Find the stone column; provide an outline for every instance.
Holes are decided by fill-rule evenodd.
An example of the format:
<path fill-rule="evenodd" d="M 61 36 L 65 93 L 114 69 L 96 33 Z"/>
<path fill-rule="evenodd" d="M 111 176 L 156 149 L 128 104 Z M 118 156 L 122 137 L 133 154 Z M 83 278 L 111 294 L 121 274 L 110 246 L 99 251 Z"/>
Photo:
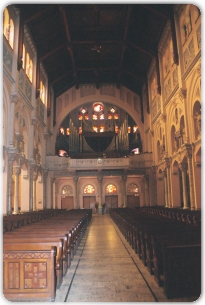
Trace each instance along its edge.
<path fill-rule="evenodd" d="M 43 209 L 46 209 L 47 207 L 46 201 L 47 197 L 47 183 L 48 169 L 46 168 L 44 169 L 43 170 Z"/>
<path fill-rule="evenodd" d="M 148 180 L 149 176 L 145 175 L 144 177 L 145 189 L 145 206 L 149 206 L 150 205 L 149 202 L 149 197 L 148 184 Z"/>
<path fill-rule="evenodd" d="M 30 175 L 29 188 L 29 211 L 32 211 L 33 209 L 33 178 L 34 172 L 36 165 L 35 163 L 30 163 L 29 165 L 30 169 L 30 173 L 29 177 Z"/>
<path fill-rule="evenodd" d="M 157 169 L 155 165 L 152 165 L 151 168 L 152 176 L 151 175 L 147 176 L 149 177 L 149 184 L 150 186 L 149 191 L 152 192 L 152 198 L 150 198 L 149 206 L 152 205 L 158 205 L 157 198 L 157 178 L 156 169 Z M 151 182 L 151 177 L 152 177 L 152 181 Z"/>
<path fill-rule="evenodd" d="M 194 191 L 193 174 L 192 159 L 192 155 L 190 151 L 188 152 L 187 152 L 188 168 L 189 179 L 190 195 L 190 208 L 191 210 L 195 210 L 195 206 Z"/>
<path fill-rule="evenodd" d="M 36 211 L 36 183 L 38 176 L 37 172 L 33 172 L 33 211 Z"/>
<path fill-rule="evenodd" d="M 186 163 L 182 163 L 180 164 L 179 165 L 179 169 L 181 170 L 182 174 L 182 185 L 183 191 L 182 189 L 183 193 L 183 209 L 187 209 L 189 208 L 188 203 L 187 188 L 187 183 L 186 185 L 187 176 L 186 178 L 187 172 L 187 165 Z"/>
<path fill-rule="evenodd" d="M 98 210 L 99 214 L 102 214 L 102 183 L 103 177 L 100 173 L 98 176 L 99 193 L 99 205 Z"/>
<path fill-rule="evenodd" d="M 8 155 L 8 165 L 7 182 L 7 215 L 11 215 L 12 213 L 12 179 L 13 167 L 13 163 L 15 159 L 16 155 L 15 152 L 9 152 Z"/>
<path fill-rule="evenodd" d="M 51 179 L 51 207 L 52 209 L 57 207 L 54 206 L 53 196 L 54 192 L 53 190 L 53 186 L 56 180 L 55 176 L 54 178 L 53 176 Z"/>
<path fill-rule="evenodd" d="M 167 183 L 167 175 L 166 168 L 163 172 L 164 176 L 164 183 L 165 197 L 165 207 L 168 207 L 168 198 Z"/>
<path fill-rule="evenodd" d="M 79 177 L 77 176 L 73 176 L 74 186 L 74 207 L 75 209 L 79 209 L 78 194 L 78 181 Z"/>
<path fill-rule="evenodd" d="M 18 166 L 19 167 L 14 167 L 13 169 L 13 173 L 15 176 L 15 190 L 14 205 L 14 209 L 13 213 L 16 214 L 18 213 L 19 201 L 19 176 L 21 172 L 21 168 Z"/>
<path fill-rule="evenodd" d="M 164 158 L 166 159 L 165 162 L 166 171 L 167 177 L 167 201 L 168 203 L 167 205 L 170 209 L 172 206 L 171 188 L 170 173 L 170 162 L 168 158 Z"/>
<path fill-rule="evenodd" d="M 59 185 L 58 181 L 58 179 L 55 183 L 55 209 L 58 209 L 58 183 Z"/>
<path fill-rule="evenodd" d="M 12 91 L 11 93 L 11 97 L 10 112 L 10 118 L 14 118 L 15 116 L 15 104 L 17 104 L 19 100 L 19 99 L 18 95 L 16 91 Z M 11 119 L 9 123 L 9 129 L 8 133 L 9 141 L 9 147 L 13 148 L 14 146 L 14 119 Z"/>
<path fill-rule="evenodd" d="M 122 191 L 123 195 L 123 203 L 122 201 L 123 207 L 127 207 L 127 202 L 126 198 L 127 200 L 126 195 L 126 187 L 127 175 L 122 175 L 122 183 L 123 187 Z"/>

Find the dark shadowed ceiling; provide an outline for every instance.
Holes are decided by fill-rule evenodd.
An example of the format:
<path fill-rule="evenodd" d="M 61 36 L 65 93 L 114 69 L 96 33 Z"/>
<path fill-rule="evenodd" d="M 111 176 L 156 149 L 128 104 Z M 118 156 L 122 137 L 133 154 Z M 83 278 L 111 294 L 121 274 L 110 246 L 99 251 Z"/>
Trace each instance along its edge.
<path fill-rule="evenodd" d="M 101 84 L 113 83 L 118 87 L 122 85 L 140 95 L 142 86 L 147 80 L 147 74 L 151 61 L 157 54 L 157 49 L 160 36 L 167 20 L 173 18 L 173 4 L 167 4 L 58 4 L 15 4 L 20 10 L 22 20 L 29 28 L 38 51 L 39 58 L 43 63 L 49 79 L 49 83 L 52 84 L 56 97 L 64 92 L 73 86 L 77 88 L 82 84 L 95 84 L 98 89 Z"/>

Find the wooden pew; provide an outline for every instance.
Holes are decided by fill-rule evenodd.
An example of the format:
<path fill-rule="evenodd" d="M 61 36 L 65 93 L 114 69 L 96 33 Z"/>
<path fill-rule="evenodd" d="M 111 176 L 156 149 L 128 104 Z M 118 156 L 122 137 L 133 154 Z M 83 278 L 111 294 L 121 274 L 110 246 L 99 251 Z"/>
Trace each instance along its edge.
<path fill-rule="evenodd" d="M 55 246 L 57 250 L 55 258 L 56 258 L 55 262 L 56 280 L 56 288 L 60 288 L 63 278 L 63 241 L 64 240 L 60 239 L 56 241 L 56 239 L 49 240 L 29 241 L 21 241 L 21 238 L 18 239 L 16 236 L 14 239 L 6 240 L 3 241 L 3 251 L 20 251 L 24 250 L 28 251 L 28 250 L 32 251 L 39 250 L 43 251 L 48 250 Z"/>
<path fill-rule="evenodd" d="M 56 247 L 51 246 L 50 250 L 14 250 L 8 249 L 6 244 L 3 253 L 3 293 L 5 298 L 10 301 L 15 302 L 15 301 L 20 302 L 32 301 L 36 302 L 46 301 L 51 302 L 55 300 L 56 292 L 55 258 L 57 250 Z"/>
<path fill-rule="evenodd" d="M 194 245 L 165 246 L 163 250 L 164 277 L 164 292 L 168 299 L 178 297 L 195 296 L 196 300 L 200 297 L 201 291 L 201 244 L 196 244 Z"/>
<path fill-rule="evenodd" d="M 70 267 L 71 261 L 70 248 L 68 244 L 69 240 L 68 238 L 68 234 L 58 233 L 59 232 L 54 232 L 51 234 L 45 230 L 44 232 L 40 231 L 41 230 L 37 231 L 29 230 L 26 232 L 23 231 L 19 232 L 10 232 L 4 235 L 3 240 L 5 242 L 12 242 L 16 239 L 21 241 L 22 242 L 27 242 L 31 241 L 34 242 L 51 241 L 56 241 L 62 238 L 63 242 L 62 256 L 63 264 L 63 276 L 65 276 L 67 272 L 68 267 Z"/>
<path fill-rule="evenodd" d="M 155 279 L 159 286 L 163 286 L 165 294 L 170 298 L 175 297 L 188 296 L 199 296 L 200 284 L 200 274 L 199 270 L 201 269 L 200 258 L 200 253 L 199 249 L 201 244 L 201 231 L 200 226 L 191 225 L 185 221 L 176 221 L 169 217 L 162 217 L 154 213 L 146 213 L 139 211 L 137 213 L 131 209 L 110 209 L 111 216 L 119 227 L 127 240 L 132 245 L 134 244 L 135 253 L 138 253 L 139 257 L 148 268 L 151 274 L 153 274 Z M 190 283 L 186 277 L 192 277 L 197 283 L 198 290 L 196 289 L 196 285 L 186 294 L 185 289 L 181 293 L 179 288 L 174 295 L 175 286 L 170 283 L 168 277 L 168 270 L 171 274 L 174 263 L 175 262 L 170 259 L 168 250 L 173 252 L 176 262 L 181 261 L 183 265 L 178 264 L 178 270 L 175 270 L 175 275 L 181 279 Z M 176 255 L 179 254 L 179 248 L 182 254 L 185 248 L 188 253 L 186 259 L 182 260 Z M 191 256 L 194 261 L 195 268 L 191 268 L 189 259 Z M 197 253 L 196 258 L 193 257 L 193 249 L 196 249 Z M 187 273 L 184 273 L 184 269 L 187 269 Z M 182 274 L 186 274 L 184 278 Z M 188 284 L 184 285 L 188 288 Z M 164 252 L 165 247 L 167 252 Z"/>

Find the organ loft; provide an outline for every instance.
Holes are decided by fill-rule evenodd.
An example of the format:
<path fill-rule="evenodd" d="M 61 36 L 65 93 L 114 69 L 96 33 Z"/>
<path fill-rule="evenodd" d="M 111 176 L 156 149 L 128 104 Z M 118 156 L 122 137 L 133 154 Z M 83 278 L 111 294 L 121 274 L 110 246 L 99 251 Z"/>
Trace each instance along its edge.
<path fill-rule="evenodd" d="M 134 4 L 11 4 L 3 9 L 3 127 L 2 140 L 3 148 L 2 159 L 3 167 L 2 180 L 3 188 L 2 201 L 3 225 L 4 295 L 6 299 L 14 301 L 135 301 L 192 301 L 199 298 L 201 291 L 201 255 L 201 40 L 201 9 L 194 4 Z M 116 266 L 117 273 L 123 263 L 123 246 L 119 246 L 118 237 L 133 255 L 125 259 L 133 261 L 146 283 L 155 281 L 144 288 L 143 292 L 138 291 L 140 284 L 131 282 L 139 276 L 130 274 L 132 269 L 123 271 L 125 278 L 120 281 L 120 272 L 116 277 L 115 290 L 103 282 L 101 292 L 88 294 L 100 279 L 94 281 L 92 276 L 72 286 L 72 281 L 64 296 L 61 290 L 74 263 L 85 272 L 77 256 L 82 255 L 91 274 L 95 274 L 91 261 L 92 251 L 101 258 L 98 248 L 106 252 L 101 259 L 105 259 L 107 274 Z M 91 281 L 92 287 L 84 287 L 85 282 Z M 72 278 L 77 281 L 77 272 L 76 268 Z M 108 282 L 115 283 L 111 276 Z M 77 294 L 82 284 L 81 295 Z M 97 236 L 91 242 L 90 236 Z"/>

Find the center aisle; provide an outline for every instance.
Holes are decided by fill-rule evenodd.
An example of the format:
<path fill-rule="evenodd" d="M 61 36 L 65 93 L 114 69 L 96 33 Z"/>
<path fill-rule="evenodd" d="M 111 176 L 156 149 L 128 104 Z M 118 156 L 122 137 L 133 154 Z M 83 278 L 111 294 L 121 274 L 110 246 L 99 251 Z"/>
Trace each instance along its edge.
<path fill-rule="evenodd" d="M 55 302 L 155 302 L 176 301 L 174 300 L 167 300 L 163 293 L 162 288 L 158 287 L 153 278 L 148 272 L 145 267 L 139 259 L 137 255 L 124 238 L 112 220 L 109 215 L 96 215 L 94 214 L 90 223 L 79 246 L 75 256 L 59 290 L 57 290 Z M 178 301 L 187 301 L 184 299 L 178 299 Z"/>

